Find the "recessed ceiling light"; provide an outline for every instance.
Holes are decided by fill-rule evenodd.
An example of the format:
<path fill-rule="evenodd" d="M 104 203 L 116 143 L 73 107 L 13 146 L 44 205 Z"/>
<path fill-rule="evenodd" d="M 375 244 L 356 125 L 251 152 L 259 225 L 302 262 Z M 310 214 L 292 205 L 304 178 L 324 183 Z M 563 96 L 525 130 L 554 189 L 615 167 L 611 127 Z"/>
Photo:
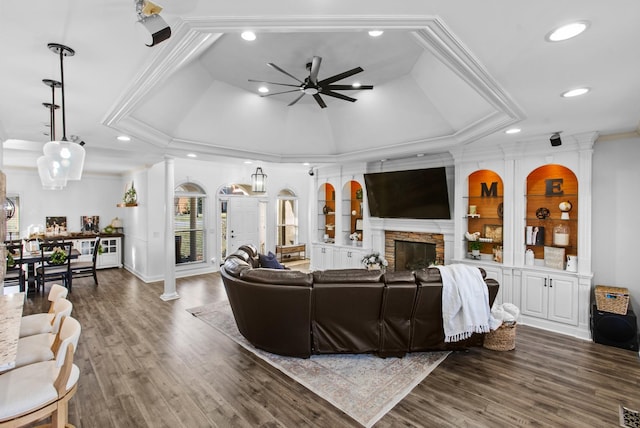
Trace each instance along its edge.
<path fill-rule="evenodd" d="M 268 87 L 262 86 L 258 88 L 258 91 L 261 93 L 268 93 L 269 91 Z"/>
<path fill-rule="evenodd" d="M 589 24 L 587 21 L 579 21 L 577 22 L 571 23 L 560 27 L 550 32 L 546 37 L 547 40 L 552 42 L 563 41 L 574 37 L 582 33 L 588 28 Z"/>
<path fill-rule="evenodd" d="M 506 134 L 515 134 L 521 132 L 521 129 L 519 128 L 512 128 L 505 131 Z"/>
<path fill-rule="evenodd" d="M 415 156 L 419 157 L 423 157 L 424 155 L 424 153 L 419 153 Z"/>
<path fill-rule="evenodd" d="M 379 30 L 373 30 L 368 32 L 368 34 L 372 37 L 377 37 L 381 36 L 384 32 L 385 31 Z"/>
<path fill-rule="evenodd" d="M 254 163 L 250 160 L 246 160 L 245 159 L 244 164 L 251 164 Z"/>
<path fill-rule="evenodd" d="M 305 162 L 304 161 L 303 166 L 310 166 L 310 163 L 309 162 Z"/>
<path fill-rule="evenodd" d="M 252 41 L 256 40 L 256 35 L 254 32 L 250 31 L 245 31 L 241 33 L 241 36 L 244 40 L 248 41 Z"/>
<path fill-rule="evenodd" d="M 197 158 L 197 155 L 193 153 L 189 153 L 188 152 L 187 157 L 192 158 Z"/>
<path fill-rule="evenodd" d="M 117 140 L 122 141 L 130 141 L 131 139 L 130 137 L 125 135 L 122 135 L 117 137 Z"/>
<path fill-rule="evenodd" d="M 357 88 L 361 87 L 361 83 L 359 82 L 354 82 L 352 85 L 352 87 Z"/>
<path fill-rule="evenodd" d="M 578 88 L 570 90 L 569 90 L 561 94 L 562 97 L 574 97 L 578 96 L 583 95 L 590 91 L 590 89 L 588 88 Z"/>

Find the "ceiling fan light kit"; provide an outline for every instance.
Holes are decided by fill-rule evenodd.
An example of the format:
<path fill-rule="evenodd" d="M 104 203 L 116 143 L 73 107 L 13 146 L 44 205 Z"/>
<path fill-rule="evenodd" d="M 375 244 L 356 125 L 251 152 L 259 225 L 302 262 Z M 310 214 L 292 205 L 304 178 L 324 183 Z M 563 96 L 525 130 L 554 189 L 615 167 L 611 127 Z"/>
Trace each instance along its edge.
<path fill-rule="evenodd" d="M 302 93 L 287 105 L 291 106 L 295 104 L 306 95 L 311 95 L 322 109 L 328 107 L 320 95 L 329 96 L 351 102 L 358 100 L 335 91 L 354 90 L 369 90 L 373 89 L 373 85 L 363 85 L 359 83 L 348 85 L 334 83 L 364 71 L 361 67 L 357 67 L 322 80 L 318 80 L 318 76 L 322 58 L 318 56 L 314 56 L 311 61 L 306 64 L 306 68 L 309 72 L 309 76 L 302 80 L 273 63 L 268 63 L 269 66 L 297 81 L 300 84 L 291 84 L 249 79 L 250 82 L 254 82 L 291 87 L 295 89 L 273 93 L 265 93 L 259 96 L 264 97 L 289 93 L 300 92 Z"/>

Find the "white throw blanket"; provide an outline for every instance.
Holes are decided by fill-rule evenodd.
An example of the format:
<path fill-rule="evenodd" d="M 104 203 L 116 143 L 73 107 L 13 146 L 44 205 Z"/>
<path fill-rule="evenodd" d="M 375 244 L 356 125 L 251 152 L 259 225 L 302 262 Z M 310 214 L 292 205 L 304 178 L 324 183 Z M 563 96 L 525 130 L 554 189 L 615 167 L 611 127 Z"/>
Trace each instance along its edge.
<path fill-rule="evenodd" d="M 497 328 L 502 323 L 492 317 L 489 305 L 488 290 L 481 273 L 477 267 L 461 264 L 453 264 L 445 266 L 437 266 L 440 271 L 443 285 L 442 304 L 443 325 L 445 336 L 445 342 L 456 342 L 469 338 L 474 332 L 481 333 L 486 333 Z"/>

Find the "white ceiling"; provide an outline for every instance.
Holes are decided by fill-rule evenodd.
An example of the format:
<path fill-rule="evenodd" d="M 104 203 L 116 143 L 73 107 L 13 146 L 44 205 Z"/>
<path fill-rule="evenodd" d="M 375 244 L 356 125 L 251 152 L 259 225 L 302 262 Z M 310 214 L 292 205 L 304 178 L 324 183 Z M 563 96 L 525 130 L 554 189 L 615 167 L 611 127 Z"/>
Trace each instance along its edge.
<path fill-rule="evenodd" d="M 284 0 L 225 2 L 163 0 L 161 16 L 172 26 L 173 37 L 157 46 L 146 48 L 136 31 L 134 0 L 58 1 L 36 0 L 29 2 L 0 2 L 0 36 L 5 42 L 0 78 L 0 137 L 4 142 L 4 166 L 33 167 L 45 141 L 49 114 L 41 103 L 51 101 L 51 90 L 41 82 L 42 78 L 60 79 L 59 58 L 46 48 L 50 41 L 73 47 L 77 55 L 64 59 L 67 136 L 76 135 L 87 144 L 86 172 L 117 173 L 159 161 L 165 153 L 181 157 L 194 152 L 201 159 L 226 159 L 321 163 L 375 160 L 441 152 L 458 147 L 500 144 L 515 140 L 547 139 L 552 132 L 561 131 L 564 139 L 587 131 L 607 135 L 637 132 L 640 115 L 640 78 L 639 27 L 640 3 L 634 0 L 610 3 L 593 0 L 518 2 L 506 0 L 457 2 L 414 0 L 397 3 L 365 0 L 294 2 Z M 302 80 L 308 75 L 304 65 L 315 55 L 323 57 L 319 80 L 359 66 L 365 71 L 337 83 L 348 84 L 355 81 L 376 86 L 370 91 L 343 91 L 359 101 L 352 103 L 324 96 L 327 108 L 321 110 L 310 95 L 288 108 L 296 92 L 261 98 L 250 79 L 295 84 L 293 79 L 266 65 L 270 61 Z M 556 43 L 545 42 L 545 35 L 556 26 L 578 19 L 591 21 L 588 31 L 573 40 Z M 560 92 L 580 86 L 593 88 L 585 97 L 561 99 Z M 257 31 L 257 41 L 247 42 L 238 37 L 245 28 Z M 383 37 L 369 38 L 367 29 L 384 28 Z M 503 131 L 513 125 L 523 129 L 519 135 L 507 136 Z M 114 139 L 120 133 L 133 136 L 128 144 Z M 61 138 L 61 120 L 58 114 L 57 137 Z M 271 92 L 289 88 L 270 85 Z"/>

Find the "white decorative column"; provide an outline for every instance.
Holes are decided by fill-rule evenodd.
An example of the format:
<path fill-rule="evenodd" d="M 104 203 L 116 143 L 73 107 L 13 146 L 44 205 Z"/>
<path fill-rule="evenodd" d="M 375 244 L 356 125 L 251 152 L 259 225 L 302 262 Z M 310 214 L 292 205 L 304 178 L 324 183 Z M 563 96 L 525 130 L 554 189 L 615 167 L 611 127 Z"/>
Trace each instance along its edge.
<path fill-rule="evenodd" d="M 164 287 L 164 293 L 159 297 L 163 300 L 167 301 L 179 298 L 176 288 L 175 271 L 175 247 L 174 224 L 173 214 L 174 194 L 174 159 L 169 156 L 165 156 L 165 208 L 164 212 L 165 224 L 165 234 L 164 238 L 165 244 L 165 264 Z"/>

